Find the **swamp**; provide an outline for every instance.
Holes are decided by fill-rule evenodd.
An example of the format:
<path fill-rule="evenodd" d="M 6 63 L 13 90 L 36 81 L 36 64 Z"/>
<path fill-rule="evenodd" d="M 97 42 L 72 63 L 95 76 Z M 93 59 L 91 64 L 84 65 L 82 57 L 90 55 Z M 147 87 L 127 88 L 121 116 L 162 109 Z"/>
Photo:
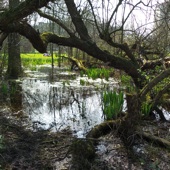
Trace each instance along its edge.
<path fill-rule="evenodd" d="M 10 80 L 1 82 L 1 117 L 0 115 L 1 126 L 0 130 L 1 134 L 0 146 L 1 154 L 0 164 L 2 169 L 55 169 L 59 170 L 68 169 L 117 169 L 169 169 L 169 150 L 163 149 L 156 145 L 150 144 L 140 137 L 133 147 L 133 155 L 125 148 L 112 124 L 106 121 L 106 116 L 104 113 L 104 93 L 116 91 L 126 91 L 121 82 L 119 73 L 112 73 L 116 71 L 113 69 L 111 75 L 116 75 L 107 79 L 103 78 L 90 78 L 87 74 L 83 74 L 78 71 L 70 71 L 69 67 L 61 67 L 55 66 L 51 76 L 52 69 L 50 65 L 38 65 L 35 71 L 25 70 L 25 76 L 17 80 Z M 141 126 L 144 131 L 169 140 L 169 131 L 170 123 L 157 120 L 148 120 L 146 119 Z M 107 122 L 101 130 L 101 134 L 89 134 L 93 129 Z M 126 112 L 127 108 L 126 97 L 127 96 L 123 95 L 124 101 L 121 107 L 121 112 Z M 167 119 L 169 119 L 169 112 L 165 112 Z"/>
<path fill-rule="evenodd" d="M 0 170 L 166 170 L 170 169 L 170 43 L 170 24 L 169 20 L 170 2 L 166 0 L 139 0 L 135 1 L 119 0 L 112 1 L 108 0 L 37 0 L 0 0 L 0 7 Z"/>

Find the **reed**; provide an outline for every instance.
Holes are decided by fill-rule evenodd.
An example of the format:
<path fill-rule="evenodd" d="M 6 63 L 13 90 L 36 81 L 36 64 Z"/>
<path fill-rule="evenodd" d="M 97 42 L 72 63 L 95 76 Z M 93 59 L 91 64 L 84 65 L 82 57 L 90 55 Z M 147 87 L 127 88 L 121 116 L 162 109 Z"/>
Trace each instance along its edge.
<path fill-rule="evenodd" d="M 93 69 L 88 69 L 86 75 L 87 73 L 88 78 L 92 78 L 94 80 L 98 78 L 100 78 L 104 79 L 108 81 L 108 80 L 110 76 L 112 72 L 113 74 L 113 69 L 98 68 L 91 68 Z"/>
<path fill-rule="evenodd" d="M 151 103 L 145 102 L 143 104 L 142 102 L 141 111 L 144 116 L 149 116 L 150 110 L 151 112 L 152 104 Z"/>
<path fill-rule="evenodd" d="M 118 92 L 114 91 L 105 91 L 103 94 L 103 112 L 107 120 L 113 119 L 117 118 L 118 114 L 122 112 L 124 99 L 123 94 L 123 92 L 116 93 Z"/>

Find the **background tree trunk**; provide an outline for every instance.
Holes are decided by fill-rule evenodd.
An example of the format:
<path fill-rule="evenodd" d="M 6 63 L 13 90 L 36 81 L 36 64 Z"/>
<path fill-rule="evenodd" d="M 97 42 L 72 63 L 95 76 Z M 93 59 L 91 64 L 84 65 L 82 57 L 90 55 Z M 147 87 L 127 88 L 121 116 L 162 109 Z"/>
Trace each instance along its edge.
<path fill-rule="evenodd" d="M 8 36 L 8 63 L 7 76 L 8 78 L 12 78 L 17 79 L 22 73 L 21 61 L 20 52 L 20 35 L 17 33 L 10 33 Z M 19 0 L 9 0 L 9 8 L 13 8 L 19 4 Z"/>

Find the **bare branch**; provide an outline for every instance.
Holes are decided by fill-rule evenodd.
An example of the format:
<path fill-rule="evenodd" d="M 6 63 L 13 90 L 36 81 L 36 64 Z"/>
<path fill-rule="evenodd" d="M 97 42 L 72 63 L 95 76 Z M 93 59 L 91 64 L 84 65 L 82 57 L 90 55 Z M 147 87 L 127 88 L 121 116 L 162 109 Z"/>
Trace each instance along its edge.
<path fill-rule="evenodd" d="M 66 6 L 67 4 L 68 11 L 72 19 L 72 21 L 77 31 L 81 38 L 82 39 L 87 41 L 91 41 L 91 37 L 89 36 L 88 31 L 83 21 L 82 20 L 81 16 L 77 9 L 76 4 L 75 6 L 74 0 L 65 0 Z"/>
<path fill-rule="evenodd" d="M 93 4 L 92 6 L 91 0 L 86 0 L 89 2 L 92 12 L 94 19 L 95 24 L 99 34 L 101 34 L 100 28 L 99 28 L 97 19 L 95 14 L 94 11 Z"/>
<path fill-rule="evenodd" d="M 123 0 L 119 0 L 119 2 L 111 15 L 111 16 L 108 22 L 107 23 L 105 30 L 109 31 L 109 27 L 114 16 L 118 9 L 121 4 L 122 4 Z"/>
<path fill-rule="evenodd" d="M 170 68 L 166 70 L 161 73 L 146 85 L 142 90 L 139 96 L 141 97 L 141 99 L 145 97 L 148 92 L 155 86 L 164 79 L 168 77 L 170 74 Z"/>
<path fill-rule="evenodd" d="M 69 35 L 74 37 L 75 36 L 73 32 L 66 26 L 58 19 L 52 16 L 42 12 L 41 10 L 37 10 L 38 14 L 43 17 L 52 21 L 56 23 L 64 29 Z"/>

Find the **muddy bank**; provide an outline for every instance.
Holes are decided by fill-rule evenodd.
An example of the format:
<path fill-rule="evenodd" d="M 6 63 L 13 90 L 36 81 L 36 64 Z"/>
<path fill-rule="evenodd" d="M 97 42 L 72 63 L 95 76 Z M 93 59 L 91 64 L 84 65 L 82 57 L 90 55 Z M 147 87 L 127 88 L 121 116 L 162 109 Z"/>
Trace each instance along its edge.
<path fill-rule="evenodd" d="M 159 147 L 145 141 L 141 138 L 133 148 L 133 153 L 127 150 L 120 139 L 117 136 L 116 131 L 113 131 L 107 135 L 101 137 L 97 139 L 93 138 L 89 139 L 75 139 L 69 129 L 58 132 L 52 132 L 48 130 L 31 131 L 28 127 L 24 125 L 24 120 L 19 120 L 11 118 L 10 114 L 0 112 L 0 132 L 1 136 L 0 145 L 0 161 L 1 169 L 5 170 L 45 170 L 47 169 L 56 170 L 115 170 L 119 169 L 126 170 L 132 169 L 133 170 L 150 170 L 161 169 L 159 170 L 169 169 L 170 162 L 169 159 L 170 154 L 168 150 Z M 148 126 L 148 122 L 141 127 L 146 131 L 154 134 L 159 131 L 158 135 L 165 138 L 169 138 L 167 127 L 170 127 L 170 123 L 162 123 L 154 122 Z"/>
<path fill-rule="evenodd" d="M 6 119 L 7 115 L 2 115 L 5 113 L 0 113 L 0 132 L 1 136 L 0 151 L 0 161 L 1 169 L 5 170 L 26 169 L 31 170 L 54 169 L 54 168 L 58 169 L 58 167 L 55 167 L 55 162 L 62 160 L 67 156 L 68 149 L 70 145 L 73 138 L 71 133 L 68 129 L 60 132 L 53 133 L 49 131 L 43 130 L 34 132 L 30 130 L 26 127 L 22 125 L 22 122 L 14 120 L 7 118 Z"/>

